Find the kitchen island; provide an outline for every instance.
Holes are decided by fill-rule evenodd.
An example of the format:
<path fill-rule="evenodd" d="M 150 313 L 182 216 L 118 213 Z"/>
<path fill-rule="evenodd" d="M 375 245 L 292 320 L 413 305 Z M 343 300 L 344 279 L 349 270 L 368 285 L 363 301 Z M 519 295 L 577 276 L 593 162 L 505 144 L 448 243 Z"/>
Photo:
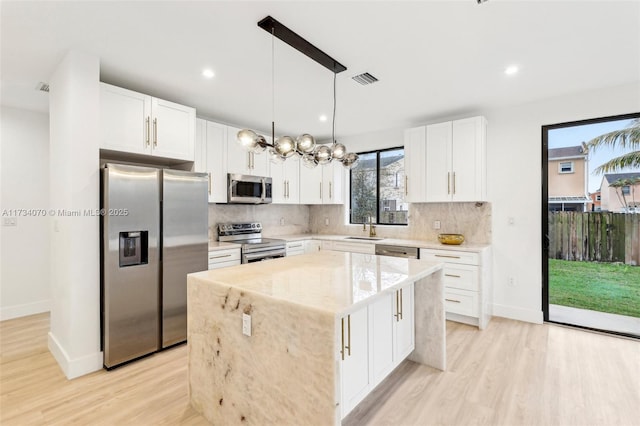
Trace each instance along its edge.
<path fill-rule="evenodd" d="M 321 251 L 317 253 L 190 274 L 188 278 L 188 346 L 190 398 L 192 406 L 214 424 L 336 424 L 405 358 L 443 370 L 445 366 L 445 322 L 441 263 L 364 254 Z"/>

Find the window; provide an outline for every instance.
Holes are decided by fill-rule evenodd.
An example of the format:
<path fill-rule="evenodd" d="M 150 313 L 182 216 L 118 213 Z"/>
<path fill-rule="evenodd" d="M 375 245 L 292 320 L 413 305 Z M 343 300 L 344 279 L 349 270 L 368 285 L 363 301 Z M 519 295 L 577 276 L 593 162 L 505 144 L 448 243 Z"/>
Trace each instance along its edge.
<path fill-rule="evenodd" d="M 596 197 L 596 201 L 601 201 L 601 195 L 597 195 Z"/>
<path fill-rule="evenodd" d="M 624 185 L 626 186 L 622 186 L 621 191 L 623 195 L 629 195 L 630 193 L 630 186 L 628 185 Z"/>
<path fill-rule="evenodd" d="M 408 221 L 408 204 L 404 199 L 405 194 L 404 181 L 404 148 L 394 148 L 390 149 L 363 153 L 359 153 L 360 160 L 357 166 L 350 171 L 350 224 L 369 222 L 370 215 L 374 224 L 383 224 L 388 225 L 397 224 L 406 225 Z"/>
<path fill-rule="evenodd" d="M 571 161 L 567 162 L 560 162 L 559 165 L 559 173 L 573 173 L 574 171 L 574 163 Z"/>

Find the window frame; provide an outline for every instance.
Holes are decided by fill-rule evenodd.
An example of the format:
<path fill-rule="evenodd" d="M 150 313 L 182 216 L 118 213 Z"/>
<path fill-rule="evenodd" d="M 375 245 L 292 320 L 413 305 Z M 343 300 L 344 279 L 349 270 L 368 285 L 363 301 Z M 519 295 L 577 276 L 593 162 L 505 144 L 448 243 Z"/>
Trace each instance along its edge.
<path fill-rule="evenodd" d="M 558 166 L 558 173 L 561 174 L 570 174 L 575 172 L 574 169 L 574 161 L 559 161 Z M 570 164 L 570 171 L 565 171 L 561 170 L 563 169 L 562 165 L 565 164 Z"/>
<path fill-rule="evenodd" d="M 403 153 L 403 160 L 404 162 L 405 147 L 403 145 L 393 147 L 361 152 L 356 153 L 359 155 L 376 154 L 376 220 L 372 225 L 379 226 L 409 226 L 409 217 L 407 217 L 407 223 L 380 223 L 381 212 L 380 191 L 380 154 L 384 152 L 398 150 L 402 149 Z M 348 225 L 363 225 L 360 222 L 356 223 L 352 222 L 352 207 L 351 205 L 353 192 L 352 177 L 353 169 L 349 169 L 349 188 Z M 406 168 L 405 173 L 406 175 Z"/>

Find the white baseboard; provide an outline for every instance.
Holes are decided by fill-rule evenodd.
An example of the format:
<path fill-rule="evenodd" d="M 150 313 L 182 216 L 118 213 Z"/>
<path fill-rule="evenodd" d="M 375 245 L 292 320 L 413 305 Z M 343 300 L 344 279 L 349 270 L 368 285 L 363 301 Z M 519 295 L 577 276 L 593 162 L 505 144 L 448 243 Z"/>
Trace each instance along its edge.
<path fill-rule="evenodd" d="M 50 299 L 40 301 L 26 304 L 9 306 L 3 307 L 0 308 L 0 321 L 2 321 L 17 318 L 41 313 L 50 311 Z"/>
<path fill-rule="evenodd" d="M 101 351 L 74 359 L 70 359 L 66 352 L 52 333 L 48 332 L 48 348 L 58 363 L 66 377 L 70 380 L 102 369 L 103 365 L 103 353 Z"/>
<path fill-rule="evenodd" d="M 496 316 L 527 322 L 539 324 L 543 324 L 543 314 L 542 310 L 534 310 L 519 308 L 511 306 L 500 305 L 498 304 L 493 304 L 493 315 Z"/>

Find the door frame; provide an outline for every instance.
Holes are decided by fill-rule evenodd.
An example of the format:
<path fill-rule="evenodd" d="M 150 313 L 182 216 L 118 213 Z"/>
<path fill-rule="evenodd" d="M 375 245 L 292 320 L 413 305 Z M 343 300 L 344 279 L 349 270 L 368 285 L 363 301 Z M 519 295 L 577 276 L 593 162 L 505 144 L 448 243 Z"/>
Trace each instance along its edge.
<path fill-rule="evenodd" d="M 549 130 L 568 127 L 593 124 L 604 122 L 638 118 L 640 117 L 640 112 L 632 113 L 588 119 L 560 123 L 549 125 L 543 125 L 541 128 L 542 170 L 541 183 L 542 187 L 541 228 L 542 257 L 541 261 L 542 277 L 542 299 L 543 321 L 547 322 L 565 325 L 595 331 L 597 331 L 629 337 L 638 338 L 636 336 L 618 332 L 598 329 L 555 321 L 549 320 L 549 265 L 548 208 L 548 136 Z"/>

